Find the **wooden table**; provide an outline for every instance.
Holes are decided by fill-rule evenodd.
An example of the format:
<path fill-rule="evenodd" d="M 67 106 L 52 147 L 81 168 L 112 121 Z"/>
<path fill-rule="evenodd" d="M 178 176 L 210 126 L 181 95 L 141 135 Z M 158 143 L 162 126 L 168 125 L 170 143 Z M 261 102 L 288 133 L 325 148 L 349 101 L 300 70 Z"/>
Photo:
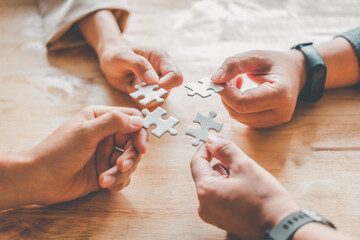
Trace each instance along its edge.
<path fill-rule="evenodd" d="M 198 97 L 188 98 L 182 85 L 173 91 L 163 107 L 182 121 L 177 126 L 179 133 L 175 138 L 168 134 L 159 139 L 152 137 L 150 150 L 143 158 L 130 186 L 119 194 L 102 191 L 75 201 L 47 207 L 24 207 L 0 213 L 0 239 L 142 239 L 226 239 L 226 233 L 201 221 L 197 214 L 198 202 L 188 163 L 196 149 L 191 146 L 192 138 L 184 134 L 198 111 L 205 113 L 214 109 L 218 114 L 217 119 L 225 123 L 222 134 L 226 137 L 233 140 L 248 154 L 280 180 L 301 206 L 316 210 L 334 221 L 341 231 L 360 236 L 360 95 L 357 90 L 349 89 L 326 92 L 324 98 L 317 104 L 299 103 L 292 122 L 284 126 L 266 130 L 253 130 L 231 119 L 222 105 L 218 95 L 203 100 Z M 360 23 L 359 1 L 334 0 L 327 4 L 322 1 L 275 1 L 257 0 L 253 1 L 207 0 L 132 0 L 131 5 L 133 10 L 126 34 L 129 41 L 135 46 L 163 47 L 168 51 L 184 73 L 185 83 L 212 74 L 227 56 L 252 49 L 286 49 L 295 43 L 312 40 L 319 43 Z M 30 147 L 42 140 L 58 126 L 85 106 L 92 104 L 103 104 L 119 106 L 135 106 L 128 97 L 110 88 L 99 70 L 95 56 L 89 48 L 81 48 L 47 55 L 43 40 L 42 20 L 38 12 L 35 0 L 1 0 L 0 8 L 0 152 L 19 151 Z"/>

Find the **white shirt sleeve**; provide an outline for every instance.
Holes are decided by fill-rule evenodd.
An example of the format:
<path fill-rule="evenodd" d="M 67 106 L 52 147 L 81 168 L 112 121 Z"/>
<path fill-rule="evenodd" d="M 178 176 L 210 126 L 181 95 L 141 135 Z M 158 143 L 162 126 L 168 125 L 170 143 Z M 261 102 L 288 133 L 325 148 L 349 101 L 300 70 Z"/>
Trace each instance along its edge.
<path fill-rule="evenodd" d="M 46 45 L 49 51 L 79 46 L 86 43 L 82 35 L 76 26 L 76 22 L 77 22 L 88 15 L 98 10 L 107 9 L 112 11 L 119 25 L 120 31 L 124 31 L 129 14 L 129 9 L 126 3 L 126 0 L 37 0 L 40 12 L 43 18 L 44 35 L 45 37 Z"/>

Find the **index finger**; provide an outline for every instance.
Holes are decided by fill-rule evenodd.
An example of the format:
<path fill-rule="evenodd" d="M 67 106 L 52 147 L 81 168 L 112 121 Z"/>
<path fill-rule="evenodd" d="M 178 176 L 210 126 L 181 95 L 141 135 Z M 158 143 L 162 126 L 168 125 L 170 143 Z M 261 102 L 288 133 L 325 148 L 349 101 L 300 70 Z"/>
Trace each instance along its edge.
<path fill-rule="evenodd" d="M 209 153 L 207 149 L 206 144 L 202 144 L 194 155 L 191 162 L 190 166 L 191 168 L 192 176 L 195 182 L 196 183 L 202 179 L 214 173 L 215 171 L 212 167 L 210 163 L 212 159 L 212 157 L 210 153 Z"/>
<path fill-rule="evenodd" d="M 169 90 L 182 84 L 183 78 L 181 71 L 179 69 L 168 54 L 164 51 L 160 50 L 150 50 L 144 51 L 140 50 L 136 49 L 138 50 L 133 50 L 137 53 L 144 56 L 148 57 L 150 62 L 154 68 L 161 76 L 157 84 L 162 88 Z M 148 56 L 146 55 L 150 53 L 148 52 L 152 53 Z"/>
<path fill-rule="evenodd" d="M 271 83 L 267 82 L 262 84 L 257 87 L 246 90 L 242 93 L 238 88 L 225 85 L 224 90 L 220 94 L 224 102 L 230 106 L 238 113 L 254 113 L 269 110 L 277 107 L 280 103 L 281 97 L 276 83 Z"/>
<path fill-rule="evenodd" d="M 182 84 L 183 80 L 183 77 L 180 71 L 174 70 L 170 70 L 162 77 L 160 79 L 158 83 L 159 87 L 163 88 L 169 91 L 169 90 Z"/>

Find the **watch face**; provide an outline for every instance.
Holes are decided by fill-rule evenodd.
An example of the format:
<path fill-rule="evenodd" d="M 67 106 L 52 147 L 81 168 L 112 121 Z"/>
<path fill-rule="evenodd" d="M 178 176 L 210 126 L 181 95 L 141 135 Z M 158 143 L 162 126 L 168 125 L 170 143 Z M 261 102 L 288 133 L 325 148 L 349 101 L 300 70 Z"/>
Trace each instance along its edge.
<path fill-rule="evenodd" d="M 324 90 L 326 74 L 326 69 L 323 65 L 319 65 L 314 68 L 314 69 L 312 85 L 312 95 L 319 96 L 317 95 L 322 95 L 323 90 Z"/>

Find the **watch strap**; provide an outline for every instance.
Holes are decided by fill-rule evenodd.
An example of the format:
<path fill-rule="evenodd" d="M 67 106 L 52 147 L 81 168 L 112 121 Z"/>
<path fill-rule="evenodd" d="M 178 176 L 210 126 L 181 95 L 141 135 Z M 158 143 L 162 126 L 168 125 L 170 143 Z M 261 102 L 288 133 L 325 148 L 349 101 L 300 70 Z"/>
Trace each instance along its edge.
<path fill-rule="evenodd" d="M 291 49 L 296 49 L 300 51 L 304 54 L 306 62 L 306 81 L 304 87 L 300 94 L 300 98 L 307 101 L 314 102 L 320 100 L 323 94 L 325 85 L 326 71 L 326 67 L 324 61 L 318 52 L 313 45 L 312 41 L 307 43 L 303 43 L 295 46 Z M 316 78 L 319 76 L 314 76 L 320 68 L 323 68 L 325 74 L 323 79 Z"/>
<path fill-rule="evenodd" d="M 272 230 L 267 232 L 262 240 L 291 240 L 296 231 L 305 224 L 313 222 L 317 222 L 325 224 L 333 228 L 336 228 L 333 224 L 321 216 L 314 212 L 306 209 L 302 209 L 299 211 L 291 214 L 286 217 L 275 226 Z"/>

